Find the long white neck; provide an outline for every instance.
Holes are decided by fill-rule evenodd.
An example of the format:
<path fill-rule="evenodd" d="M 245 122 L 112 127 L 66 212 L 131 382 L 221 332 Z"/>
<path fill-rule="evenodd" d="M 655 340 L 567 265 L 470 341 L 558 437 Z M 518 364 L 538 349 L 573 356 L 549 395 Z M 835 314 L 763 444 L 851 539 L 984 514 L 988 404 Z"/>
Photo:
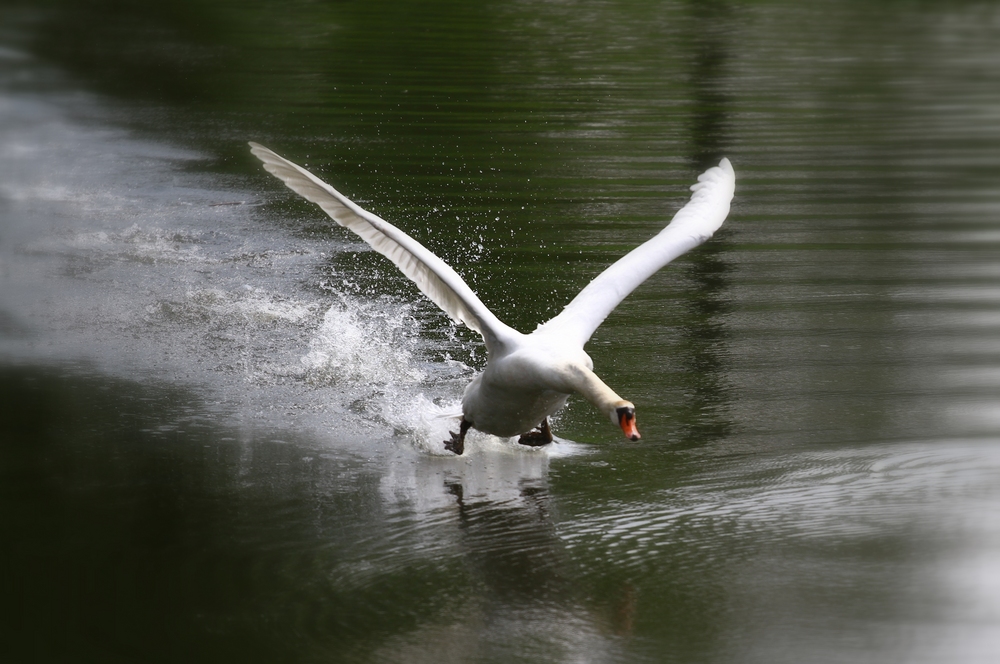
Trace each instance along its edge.
<path fill-rule="evenodd" d="M 617 394 L 592 371 L 583 366 L 574 367 L 572 383 L 575 390 L 585 398 L 601 412 L 605 414 L 612 414 L 612 420 L 616 408 L 624 404 L 631 405 Z"/>

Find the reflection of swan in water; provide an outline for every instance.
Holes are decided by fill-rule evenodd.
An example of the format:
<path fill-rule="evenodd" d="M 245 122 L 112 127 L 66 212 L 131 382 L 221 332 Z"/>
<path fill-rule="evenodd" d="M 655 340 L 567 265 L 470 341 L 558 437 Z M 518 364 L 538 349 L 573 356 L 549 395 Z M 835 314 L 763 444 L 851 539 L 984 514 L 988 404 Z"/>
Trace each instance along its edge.
<path fill-rule="evenodd" d="M 471 446 L 463 456 L 447 458 L 417 454 L 405 447 L 398 448 L 380 477 L 381 521 L 391 529 L 391 536 L 378 540 L 390 548 L 385 557 L 366 555 L 363 562 L 376 568 L 350 568 L 352 574 L 398 574 L 399 570 L 439 569 L 442 577 L 421 621 L 411 629 L 381 640 L 371 660 L 392 662 L 472 661 L 480 658 L 486 643 L 495 659 L 504 659 L 504 652 L 521 656 L 544 647 L 544 661 L 618 661 L 619 636 L 627 635 L 637 609 L 627 575 L 601 572 L 598 593 L 591 579 L 576 566 L 577 560 L 561 530 L 561 500 L 549 491 L 548 469 L 551 458 L 549 454 L 524 454 L 506 445 L 491 447 Z"/>
<path fill-rule="evenodd" d="M 266 169 L 303 197 L 319 205 L 336 222 L 348 228 L 389 259 L 456 322 L 461 322 L 483 335 L 488 353 L 487 366 L 465 390 L 460 428 L 444 446 L 458 455 L 464 451 L 464 438 L 469 428 L 504 437 L 520 435 L 519 443 L 536 447 L 552 441 L 547 418 L 562 407 L 571 393 L 579 393 L 614 422 L 632 440 L 639 439 L 633 404 L 622 399 L 593 372 L 593 362 L 582 348 L 599 325 L 630 292 L 667 263 L 711 237 L 727 217 L 735 185 L 735 173 L 727 158 L 700 176 L 689 203 L 681 209 L 663 231 L 625 256 L 592 281 L 561 313 L 526 336 L 498 320 L 453 269 L 407 234 L 357 205 L 306 170 L 255 143 L 250 143 L 253 154 L 262 160 Z"/>

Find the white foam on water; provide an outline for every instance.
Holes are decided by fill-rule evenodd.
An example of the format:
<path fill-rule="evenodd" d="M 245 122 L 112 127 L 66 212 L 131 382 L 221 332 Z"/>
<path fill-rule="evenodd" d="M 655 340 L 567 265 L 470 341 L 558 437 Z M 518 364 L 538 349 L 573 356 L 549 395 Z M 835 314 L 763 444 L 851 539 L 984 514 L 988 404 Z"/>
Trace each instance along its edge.
<path fill-rule="evenodd" d="M 91 261 L 103 261 L 120 260 L 150 263 L 163 262 L 197 262 L 210 263 L 218 259 L 204 254 L 198 244 L 201 240 L 199 234 L 186 230 L 166 230 L 155 227 L 145 227 L 135 223 L 120 232 L 99 231 L 79 232 L 65 231 L 57 235 L 41 238 L 26 244 L 24 248 L 29 252 L 69 257 L 86 255 Z"/>
<path fill-rule="evenodd" d="M 255 287 L 247 286 L 234 291 L 211 288 L 189 291 L 185 294 L 186 314 L 207 319 L 218 318 L 235 318 L 262 323 L 280 322 L 296 324 L 302 323 L 315 315 L 320 305 L 316 302 L 311 302 L 290 298 Z"/>
<path fill-rule="evenodd" d="M 361 381 L 377 384 L 403 383 L 418 384 L 426 379 L 426 374 L 415 364 L 413 350 L 416 344 L 416 338 L 409 333 L 414 325 L 406 325 L 407 306 L 401 305 L 393 309 L 380 303 L 353 301 L 341 294 L 341 301 L 332 305 L 326 312 L 322 322 L 309 344 L 309 352 L 301 358 L 309 381 L 315 383 L 335 383 Z"/>

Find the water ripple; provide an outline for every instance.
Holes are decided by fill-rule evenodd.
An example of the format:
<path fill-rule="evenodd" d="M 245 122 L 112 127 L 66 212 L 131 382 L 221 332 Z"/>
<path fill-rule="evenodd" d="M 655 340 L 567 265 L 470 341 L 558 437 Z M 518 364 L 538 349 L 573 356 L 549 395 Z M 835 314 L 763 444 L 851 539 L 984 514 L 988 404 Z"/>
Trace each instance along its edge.
<path fill-rule="evenodd" d="M 616 566 L 643 568 L 656 561 L 659 551 L 666 548 L 704 567 L 716 557 L 746 554 L 772 542 L 812 541 L 833 544 L 923 530 L 940 540 L 948 528 L 946 517 L 954 511 L 956 503 L 983 492 L 995 499 L 1000 496 L 994 480 L 1000 475 L 1000 444 L 989 439 L 981 441 L 956 440 L 937 443 L 882 444 L 837 450 L 804 452 L 749 459 L 698 478 L 683 487 L 657 492 L 655 500 L 609 503 L 596 513 L 560 524 L 559 533 L 569 548 L 602 549 L 613 555 Z"/>

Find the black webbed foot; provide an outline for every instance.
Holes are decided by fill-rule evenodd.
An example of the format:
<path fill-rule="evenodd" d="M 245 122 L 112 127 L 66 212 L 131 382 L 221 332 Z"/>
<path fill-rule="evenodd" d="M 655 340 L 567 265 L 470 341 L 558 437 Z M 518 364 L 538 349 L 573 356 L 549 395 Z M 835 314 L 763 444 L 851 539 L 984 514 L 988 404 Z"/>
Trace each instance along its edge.
<path fill-rule="evenodd" d="M 553 441 L 553 437 L 546 417 L 537 429 L 521 435 L 518 441 L 519 444 L 534 447 L 538 447 L 546 445 Z"/>
<path fill-rule="evenodd" d="M 452 452 L 457 455 L 462 455 L 464 451 L 464 439 L 471 424 L 463 418 L 460 424 L 460 428 L 459 432 L 451 432 L 452 439 L 444 441 L 445 449 Z"/>

